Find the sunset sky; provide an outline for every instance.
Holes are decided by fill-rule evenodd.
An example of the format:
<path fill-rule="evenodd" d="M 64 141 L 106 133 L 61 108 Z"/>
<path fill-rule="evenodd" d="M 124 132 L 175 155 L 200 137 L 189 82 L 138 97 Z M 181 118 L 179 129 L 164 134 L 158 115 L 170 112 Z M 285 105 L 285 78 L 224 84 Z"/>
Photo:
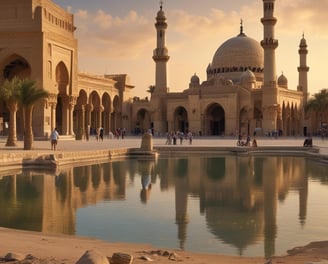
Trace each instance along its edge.
<path fill-rule="evenodd" d="M 74 15 L 76 30 L 75 34 L 79 44 L 79 71 L 100 75 L 106 74 L 127 73 L 130 77 L 130 84 L 135 85 L 134 95 L 142 97 L 149 96 L 147 92 L 148 87 L 155 84 L 155 66 L 152 56 L 153 50 L 156 46 L 156 30 L 154 26 L 156 15 L 160 5 L 160 0 L 52 0 L 57 4 L 70 12 Z M 166 44 L 170 58 L 167 65 L 168 73 L 168 85 L 171 92 L 178 92 L 188 88 L 191 76 L 196 73 L 202 81 L 206 80 L 206 68 L 212 60 L 216 50 L 224 41 L 239 34 L 240 20 L 243 19 L 244 33 L 248 36 L 258 41 L 263 39 L 263 28 L 260 20 L 263 15 L 262 8 L 263 0 L 234 0 L 230 1 L 208 0 L 163 0 L 163 9 L 167 18 Z M 308 75 L 309 85 L 309 93 L 313 94 L 324 88 L 328 88 L 328 77 L 326 65 L 328 61 L 328 23 L 326 17 L 326 13 L 328 9 L 328 0 L 276 0 L 275 16 L 278 20 L 275 29 L 276 37 L 279 41 L 279 46 L 276 51 L 277 69 L 278 76 L 283 72 L 288 79 L 289 89 L 296 90 L 298 79 L 297 69 L 299 62 L 298 48 L 303 32 L 307 41 L 309 51 L 307 61 L 310 70 Z"/>

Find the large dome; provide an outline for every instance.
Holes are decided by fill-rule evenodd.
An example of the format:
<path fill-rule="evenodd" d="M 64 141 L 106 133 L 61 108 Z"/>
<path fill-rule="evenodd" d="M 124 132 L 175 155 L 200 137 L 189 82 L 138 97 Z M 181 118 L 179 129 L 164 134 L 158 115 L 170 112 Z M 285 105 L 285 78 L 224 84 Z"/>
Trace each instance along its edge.
<path fill-rule="evenodd" d="M 213 58 L 211 66 L 212 69 L 226 69 L 223 71 L 234 69 L 233 71 L 242 71 L 242 68 L 247 68 L 253 71 L 262 71 L 264 63 L 264 59 L 263 50 L 260 44 L 255 40 L 246 36 L 242 31 L 238 36 L 231 38 L 223 43 L 217 50 Z"/>

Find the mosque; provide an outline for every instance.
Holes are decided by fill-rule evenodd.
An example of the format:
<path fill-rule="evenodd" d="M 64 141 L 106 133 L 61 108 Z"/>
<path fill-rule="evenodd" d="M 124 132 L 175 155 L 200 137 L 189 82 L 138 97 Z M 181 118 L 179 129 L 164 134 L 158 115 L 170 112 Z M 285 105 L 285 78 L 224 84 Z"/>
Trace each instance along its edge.
<path fill-rule="evenodd" d="M 278 46 L 278 41 L 275 37 L 275 25 L 277 20 L 274 16 L 274 0 L 263 0 L 263 7 L 264 13 L 261 21 L 264 28 L 264 37 L 260 43 L 246 35 L 241 24 L 240 31 L 238 35 L 227 40 L 217 49 L 211 62 L 206 69 L 207 79 L 201 83 L 199 78 L 196 74 L 191 77 L 189 88 L 180 93 L 168 92 L 166 67 L 169 59 L 168 49 L 165 44 L 165 32 L 167 28 L 166 18 L 162 6 L 157 14 L 155 26 L 157 31 L 157 46 L 152 54 L 156 67 L 155 85 L 151 91 L 151 98 L 149 102 L 139 101 L 132 105 L 134 122 L 142 131 L 149 127 L 159 132 L 170 131 L 188 131 L 205 135 L 222 135 L 251 134 L 257 131 L 262 134 L 279 133 L 286 136 L 307 134 L 307 128 L 304 118 L 304 106 L 307 100 L 308 87 L 307 76 L 309 69 L 306 63 L 308 50 L 305 38 L 301 39 L 299 47 L 300 64 L 298 68 L 299 76 L 299 82 L 296 90 L 289 90 L 287 78 L 283 74 L 277 78 L 276 72 L 275 51 Z"/>
<path fill-rule="evenodd" d="M 307 100 L 308 88 L 307 76 L 309 69 L 307 65 L 307 44 L 303 35 L 299 45 L 299 82 L 295 90 L 289 89 L 287 78 L 282 74 L 278 79 L 276 74 L 275 51 L 278 46 L 278 41 L 275 37 L 275 25 L 277 20 L 274 16 L 275 0 L 263 0 L 263 16 L 261 20 L 263 27 L 263 39 L 260 43 L 245 34 L 242 23 L 238 34 L 224 42 L 216 51 L 211 62 L 206 69 L 207 79 L 202 83 L 196 74 L 191 77 L 189 87 L 182 92 L 170 92 L 167 83 L 167 64 L 170 58 L 165 35 L 168 26 L 162 4 L 157 14 L 155 24 L 157 39 L 157 44 L 152 57 L 155 63 L 155 85 L 149 88 L 150 98 L 132 97 L 133 88 L 127 74 L 114 74 L 101 76 L 78 72 L 78 44 L 75 35 L 74 16 L 49 0 L 6 0 L 0 2 L 0 73 L 0 83 L 15 76 L 33 79 L 51 94 L 49 98 L 35 107 L 33 129 L 35 137 L 48 137 L 52 128 L 57 127 L 62 135 L 82 139 L 85 135 L 88 126 L 95 128 L 103 127 L 105 133 L 113 132 L 120 128 L 132 133 L 141 133 L 150 129 L 157 134 L 163 134 L 169 131 L 191 132 L 203 135 L 222 135 L 251 134 L 255 132 L 262 134 L 279 133 L 286 136 L 306 134 L 309 129 L 304 118 L 304 106 Z M 5 132 L 9 119 L 9 112 L 4 102 L 0 100 L 0 132 Z M 17 134 L 23 136 L 22 113 L 18 109 L 17 116 Z"/>

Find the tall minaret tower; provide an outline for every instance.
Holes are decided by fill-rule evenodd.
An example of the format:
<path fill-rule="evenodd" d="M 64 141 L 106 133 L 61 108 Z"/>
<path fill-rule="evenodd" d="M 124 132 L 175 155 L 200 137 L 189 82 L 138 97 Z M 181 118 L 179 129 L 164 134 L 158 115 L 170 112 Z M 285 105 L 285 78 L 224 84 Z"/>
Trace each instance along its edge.
<path fill-rule="evenodd" d="M 167 116 L 166 99 L 168 91 L 167 82 L 167 63 L 169 59 L 168 50 L 165 45 L 165 34 L 167 26 L 166 19 L 162 6 L 163 2 L 161 0 L 160 5 L 160 9 L 157 13 L 156 21 L 155 25 L 157 33 L 157 46 L 153 53 L 153 59 L 156 65 L 155 76 L 155 86 L 154 90 L 151 95 L 151 127 L 154 132 L 164 133 L 167 132 Z"/>
<path fill-rule="evenodd" d="M 265 133 L 277 129 L 278 105 L 278 92 L 276 71 L 276 67 L 275 50 L 278 46 L 278 40 L 275 39 L 275 34 L 274 27 L 277 21 L 277 20 L 274 16 L 274 8 L 275 0 L 263 0 L 263 7 L 264 15 L 261 21 L 264 27 L 264 38 L 261 42 L 261 46 L 263 47 L 264 51 L 264 78 L 262 100 L 263 116 L 263 120 L 262 127 Z"/>
<path fill-rule="evenodd" d="M 153 55 L 153 59 L 156 63 L 155 82 L 155 88 L 154 93 L 166 94 L 168 89 L 167 86 L 167 61 L 169 60 L 168 51 L 165 45 L 165 34 L 167 26 L 166 19 L 162 6 L 163 2 L 161 1 L 160 9 L 157 14 L 155 26 L 157 31 L 157 46 L 155 50 L 154 48 Z"/>
<path fill-rule="evenodd" d="M 307 101 L 308 93 L 308 83 L 307 74 L 309 70 L 309 68 L 307 65 L 307 56 L 308 52 L 307 48 L 307 44 L 303 34 L 302 38 L 300 42 L 299 49 L 300 60 L 300 64 L 298 68 L 299 76 L 299 80 L 297 90 L 303 92 L 303 104 L 305 105 Z"/>

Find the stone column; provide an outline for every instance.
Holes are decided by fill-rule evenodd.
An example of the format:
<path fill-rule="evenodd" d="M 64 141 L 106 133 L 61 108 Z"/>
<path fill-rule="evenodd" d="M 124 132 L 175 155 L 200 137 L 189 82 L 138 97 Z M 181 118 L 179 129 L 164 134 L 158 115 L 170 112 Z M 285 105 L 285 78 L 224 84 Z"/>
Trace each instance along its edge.
<path fill-rule="evenodd" d="M 99 106 L 98 111 L 97 123 L 97 127 L 99 128 L 103 126 L 102 121 L 102 112 L 104 111 L 104 107 L 103 106 Z"/>
<path fill-rule="evenodd" d="M 73 126 L 73 114 L 74 106 L 75 106 L 77 101 L 77 97 L 75 96 L 69 96 L 68 114 L 68 129 L 69 135 L 74 135 Z"/>
<path fill-rule="evenodd" d="M 87 104 L 85 107 L 86 113 L 85 112 L 86 120 L 86 126 L 91 126 L 91 113 L 93 110 L 93 106 L 91 104 Z"/>
<path fill-rule="evenodd" d="M 53 131 L 56 126 L 56 114 L 57 98 L 57 94 L 50 94 L 48 98 L 48 102 L 51 109 L 50 112 L 51 110 L 51 118 L 50 123 L 51 127 L 51 131 Z"/>

